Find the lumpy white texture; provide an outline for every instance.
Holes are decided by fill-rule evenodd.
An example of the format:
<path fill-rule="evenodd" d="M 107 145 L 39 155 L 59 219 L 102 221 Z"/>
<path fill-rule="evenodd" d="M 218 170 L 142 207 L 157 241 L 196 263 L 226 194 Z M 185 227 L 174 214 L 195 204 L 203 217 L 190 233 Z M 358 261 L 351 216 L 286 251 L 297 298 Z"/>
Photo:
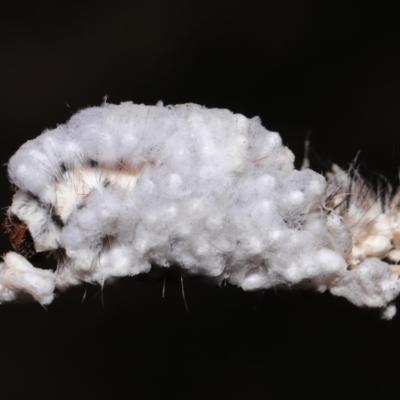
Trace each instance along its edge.
<path fill-rule="evenodd" d="M 193 104 L 170 106 L 149 106 L 123 103 L 119 105 L 106 104 L 80 111 L 65 124 L 48 131 L 23 145 L 9 162 L 9 178 L 20 190 L 15 196 L 27 195 L 42 208 L 54 210 L 64 222 L 62 229 L 49 229 L 53 237 L 48 241 L 64 249 L 67 256 L 64 266 L 55 272 L 25 268 L 25 260 L 19 264 L 12 255 L 6 257 L 0 276 L 0 299 L 11 300 L 16 290 L 24 290 L 44 304 L 52 301 L 50 275 L 55 288 L 62 289 L 84 282 L 104 283 L 109 278 L 135 275 L 149 271 L 153 264 L 167 268 L 172 265 L 180 266 L 183 274 L 200 274 L 213 277 L 218 284 L 225 280 L 246 290 L 301 287 L 322 292 L 328 289 L 333 293 L 347 298 L 356 305 L 383 308 L 396 297 L 400 290 L 398 277 L 390 272 L 388 265 L 379 261 L 365 261 L 358 270 L 348 271 L 346 258 L 351 248 L 351 236 L 339 217 L 328 216 L 325 209 L 326 181 L 323 176 L 308 169 L 300 171 L 294 169 L 292 152 L 283 145 L 279 134 L 264 129 L 258 117 L 250 119 L 223 109 L 209 109 Z M 105 173 L 112 184 L 97 184 Z M 10 269 L 21 274 L 27 275 L 23 278 L 10 277 Z M 89 160 L 97 163 L 92 172 L 87 172 Z M 120 164 L 129 173 L 115 172 Z M 392 304 L 386 314 L 392 317 L 394 313 Z M 37 271 L 38 278 L 33 281 L 32 270 Z M 19 207 L 15 199 L 14 212 Z M 36 229 L 28 224 L 31 233 Z"/>

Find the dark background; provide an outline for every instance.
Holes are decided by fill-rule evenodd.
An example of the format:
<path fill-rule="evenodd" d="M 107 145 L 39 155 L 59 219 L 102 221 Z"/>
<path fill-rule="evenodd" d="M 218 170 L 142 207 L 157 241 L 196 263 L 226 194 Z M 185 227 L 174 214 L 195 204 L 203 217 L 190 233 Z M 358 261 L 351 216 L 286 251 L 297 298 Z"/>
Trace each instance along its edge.
<path fill-rule="evenodd" d="M 284 142 L 297 156 L 296 164 L 300 166 L 306 132 L 310 130 L 312 145 L 321 160 L 332 160 L 345 167 L 359 151 L 364 168 L 394 178 L 400 161 L 400 6 L 394 7 L 385 1 L 216 1 L 161 0 L 133 1 L 0 1 L 0 161 L 2 165 L 27 140 L 63 122 L 82 107 L 102 104 L 105 95 L 112 104 L 130 100 L 153 105 L 161 99 L 167 104 L 193 102 L 212 107 L 224 107 L 251 117 L 258 114 L 267 128 L 281 132 Z M 389 322 L 381 321 L 374 312 L 358 309 L 342 299 L 325 294 L 286 292 L 246 293 L 233 287 L 214 287 L 192 279 L 184 279 L 188 313 L 183 302 L 179 275 L 169 276 L 166 282 L 166 297 L 162 298 L 163 280 L 140 277 L 122 280 L 114 286 L 77 288 L 62 294 L 46 310 L 36 303 L 0 305 L 0 399 L 98 399 L 119 398 L 152 399 L 398 399 L 400 316 Z M 12 193 L 3 167 L 0 176 L 1 208 L 9 205 Z M 5 237 L 1 236 L 1 252 L 11 249 Z"/>

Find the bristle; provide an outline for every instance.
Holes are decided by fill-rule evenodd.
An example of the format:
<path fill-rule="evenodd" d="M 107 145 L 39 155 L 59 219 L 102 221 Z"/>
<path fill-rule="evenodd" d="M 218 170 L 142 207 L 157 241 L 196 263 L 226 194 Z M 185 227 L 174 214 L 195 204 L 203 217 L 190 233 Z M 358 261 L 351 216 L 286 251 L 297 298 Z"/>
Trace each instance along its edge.
<path fill-rule="evenodd" d="M 383 259 L 388 259 L 394 262 L 399 261 L 398 254 L 400 249 L 399 236 L 400 231 L 397 227 L 397 221 L 400 217 L 400 211 L 398 206 L 399 188 L 395 191 L 390 183 L 383 177 L 379 175 L 375 186 L 369 182 L 353 167 L 347 172 L 335 165 L 328 175 L 328 192 L 326 205 L 328 209 L 332 209 L 343 218 L 345 224 L 351 232 L 353 245 L 352 255 L 350 263 L 353 268 L 369 257 L 377 257 Z"/>

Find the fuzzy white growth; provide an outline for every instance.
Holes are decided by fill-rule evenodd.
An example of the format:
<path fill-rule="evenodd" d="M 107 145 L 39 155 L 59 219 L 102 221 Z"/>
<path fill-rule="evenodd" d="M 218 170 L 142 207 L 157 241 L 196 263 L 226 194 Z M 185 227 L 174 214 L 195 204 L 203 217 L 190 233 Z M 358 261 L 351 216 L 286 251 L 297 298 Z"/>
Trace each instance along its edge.
<path fill-rule="evenodd" d="M 173 106 L 148 106 L 124 103 L 120 105 L 106 104 L 79 112 L 68 122 L 23 145 L 9 162 L 9 179 L 18 187 L 10 211 L 27 225 L 32 236 L 36 252 L 65 249 L 66 259 L 53 277 L 55 287 L 61 289 L 86 281 L 103 284 L 108 278 L 134 275 L 149 271 L 153 263 L 164 267 L 179 265 L 185 273 L 207 275 L 219 282 L 226 280 L 247 290 L 270 288 L 302 287 L 322 291 L 329 289 L 335 294 L 346 297 L 356 305 L 385 308 L 400 292 L 398 276 L 390 271 L 388 264 L 367 259 L 378 254 L 367 252 L 363 263 L 358 270 L 348 270 L 348 261 L 353 258 L 351 229 L 335 211 L 325 209 L 326 181 L 324 177 L 310 170 L 296 171 L 293 165 L 294 156 L 282 143 L 279 135 L 264 128 L 258 118 L 249 119 L 226 110 L 208 109 L 192 104 Z M 47 302 L 48 282 L 43 277 L 43 289 L 36 281 L 36 289 L 23 279 L 17 284 L 0 273 L 0 283 L 8 290 L 25 290 L 43 303 Z M 20 264 L 6 255 L 5 268 L 18 270 Z M 385 316 L 395 315 L 391 305 Z"/>
<path fill-rule="evenodd" d="M 14 252 L 8 252 L 4 259 L 4 263 L 0 263 L 0 301 L 10 301 L 15 299 L 20 292 L 29 294 L 39 302 L 45 305 L 51 303 L 54 297 L 55 283 L 54 272 L 35 268 L 22 256 Z"/>
<path fill-rule="evenodd" d="M 398 276 L 391 273 L 386 263 L 383 262 L 376 258 L 369 258 L 364 261 L 356 268 L 351 270 L 344 276 L 340 279 L 338 283 L 331 288 L 331 292 L 336 295 L 342 296 L 347 298 L 353 303 L 358 306 L 379 307 L 384 307 L 398 294 Z"/>

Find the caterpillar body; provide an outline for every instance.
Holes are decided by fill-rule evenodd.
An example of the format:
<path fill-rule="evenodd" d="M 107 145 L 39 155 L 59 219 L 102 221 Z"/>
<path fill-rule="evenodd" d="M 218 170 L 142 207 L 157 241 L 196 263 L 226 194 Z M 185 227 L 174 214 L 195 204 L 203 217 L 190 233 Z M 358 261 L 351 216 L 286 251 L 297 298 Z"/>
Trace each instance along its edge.
<path fill-rule="evenodd" d="M 328 178 L 308 169 L 298 171 L 293 167 L 294 155 L 282 143 L 279 135 L 264 128 L 258 118 L 250 119 L 227 110 L 209 109 L 193 104 L 170 106 L 150 106 L 123 103 L 119 105 L 106 104 L 80 111 L 67 122 L 24 144 L 10 160 L 8 166 L 9 179 L 17 188 L 4 225 L 16 252 L 8 253 L 0 267 L 0 301 L 14 300 L 22 292 L 27 292 L 43 304 L 51 303 L 55 291 L 85 282 L 104 284 L 110 278 L 130 276 L 149 271 L 154 264 L 163 267 L 178 265 L 184 274 L 203 274 L 219 283 L 226 281 L 248 290 L 297 287 L 321 291 L 329 290 L 334 294 L 346 297 L 356 305 L 381 308 L 386 318 L 392 318 L 396 309 L 391 303 L 400 291 L 397 263 L 400 259 L 400 225 L 398 213 L 399 195 L 377 202 L 375 192 L 359 178 L 335 167 Z M 38 253 L 59 255 L 55 271 L 35 268 L 27 259 Z"/>

